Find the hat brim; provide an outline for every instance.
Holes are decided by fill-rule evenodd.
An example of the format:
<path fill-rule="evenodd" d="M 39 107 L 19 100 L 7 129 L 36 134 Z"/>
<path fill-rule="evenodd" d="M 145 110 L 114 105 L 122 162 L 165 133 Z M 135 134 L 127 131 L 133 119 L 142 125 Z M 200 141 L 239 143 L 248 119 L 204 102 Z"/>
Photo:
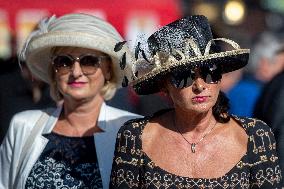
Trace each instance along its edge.
<path fill-rule="evenodd" d="M 142 95 L 152 94 L 160 91 L 163 86 L 164 79 L 168 76 L 169 73 L 176 71 L 182 71 L 186 72 L 193 68 L 198 67 L 207 67 L 211 66 L 215 64 L 221 70 L 222 74 L 234 71 L 239 69 L 243 67 L 248 63 L 250 49 L 239 49 L 237 50 L 229 51 L 218 53 L 211 54 L 204 56 L 197 57 L 186 59 L 182 61 L 175 60 L 177 61 L 166 66 L 159 67 L 154 69 L 150 72 L 137 79 L 133 81 L 132 85 L 137 94 Z"/>
<path fill-rule="evenodd" d="M 113 48 L 117 42 L 110 38 L 106 39 L 105 37 L 89 35 L 89 34 L 77 32 L 53 32 L 41 35 L 32 40 L 27 51 L 28 56 L 26 58 L 27 64 L 29 68 L 32 72 L 34 76 L 48 83 L 50 79 L 48 73 L 48 68 L 51 63 L 51 49 L 58 46 L 77 47 L 97 50 L 107 54 L 111 57 L 113 63 L 112 67 L 114 71 L 115 77 L 115 81 L 111 81 L 118 87 L 120 87 L 124 76 L 124 71 L 120 68 L 119 64 L 119 60 L 123 53 L 115 52 L 114 53 Z"/>

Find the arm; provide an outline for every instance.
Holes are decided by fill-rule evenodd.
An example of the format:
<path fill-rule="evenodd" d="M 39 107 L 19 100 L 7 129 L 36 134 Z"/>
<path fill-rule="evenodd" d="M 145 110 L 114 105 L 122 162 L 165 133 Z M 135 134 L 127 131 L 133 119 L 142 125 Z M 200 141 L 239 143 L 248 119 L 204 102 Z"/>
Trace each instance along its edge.
<path fill-rule="evenodd" d="M 254 135 L 249 138 L 254 141 L 255 146 L 253 152 L 249 152 L 250 154 L 251 167 L 250 169 L 251 175 L 251 179 L 250 184 L 251 188 L 260 188 L 280 189 L 282 180 L 280 167 L 279 164 L 278 156 L 276 152 L 276 144 L 275 140 L 274 135 L 269 127 L 264 123 L 260 121 L 256 121 L 256 127 Z"/>
<path fill-rule="evenodd" d="M 133 127 L 133 124 L 138 124 L 134 122 L 127 122 L 119 131 L 117 137 L 113 163 L 112 168 L 110 183 L 110 189 L 129 188 L 139 188 L 140 176 L 139 178 L 140 166 L 139 166 L 141 159 L 141 142 L 139 129 Z"/>
<path fill-rule="evenodd" d="M 13 116 L 7 133 L 0 147 L 0 189 L 8 189 L 13 188 L 18 169 L 18 166 L 23 147 L 26 141 L 30 134 L 31 130 L 41 114 L 41 111 L 24 111 L 26 112 L 21 112 Z M 32 141 L 35 138 L 31 138 Z"/>
<path fill-rule="evenodd" d="M 14 148 L 14 142 L 15 134 L 13 130 L 14 127 L 12 126 L 15 124 L 15 120 L 13 118 L 10 125 L 10 126 L 6 135 L 4 138 L 2 143 L 0 147 L 0 189 L 12 188 L 12 184 L 13 170 L 12 172 L 13 167 L 12 162 L 13 162 Z"/>

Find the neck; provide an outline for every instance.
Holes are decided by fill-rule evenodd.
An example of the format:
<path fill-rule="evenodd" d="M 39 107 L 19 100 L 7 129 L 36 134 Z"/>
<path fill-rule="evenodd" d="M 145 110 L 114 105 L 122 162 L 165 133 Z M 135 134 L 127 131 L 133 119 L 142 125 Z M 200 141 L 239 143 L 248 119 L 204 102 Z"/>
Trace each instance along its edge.
<path fill-rule="evenodd" d="M 195 113 L 186 111 L 179 109 L 175 109 L 174 116 L 174 123 L 177 128 L 178 128 L 180 132 L 186 135 L 190 135 L 192 139 L 198 139 L 200 135 L 204 134 L 206 132 L 215 125 L 216 121 L 212 113 L 212 109 L 205 113 Z"/>
<path fill-rule="evenodd" d="M 98 96 L 93 99 L 94 100 L 86 101 L 88 100 L 82 101 L 65 101 L 64 99 L 64 110 L 62 113 L 62 118 L 61 118 L 66 124 L 70 126 L 79 133 L 82 133 L 78 135 L 86 135 L 94 132 L 98 129 L 97 125 L 97 121 L 99 116 L 101 106 L 104 101 L 102 97 Z"/>

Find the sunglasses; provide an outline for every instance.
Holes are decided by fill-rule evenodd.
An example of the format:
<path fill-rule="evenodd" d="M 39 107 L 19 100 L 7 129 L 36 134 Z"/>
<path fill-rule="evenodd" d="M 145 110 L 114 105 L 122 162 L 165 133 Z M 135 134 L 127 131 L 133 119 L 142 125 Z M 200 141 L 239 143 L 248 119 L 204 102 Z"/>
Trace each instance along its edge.
<path fill-rule="evenodd" d="M 105 59 L 107 59 L 110 57 L 106 56 L 99 56 L 91 54 L 84 54 L 79 57 L 74 57 L 70 55 L 57 55 L 52 58 L 52 64 L 55 70 L 55 72 L 61 75 L 63 75 L 71 72 L 73 69 L 74 64 L 76 61 L 79 62 L 83 74 L 87 75 L 94 74 L 100 66 L 100 62 Z"/>
<path fill-rule="evenodd" d="M 196 78 L 197 78 L 197 75 L 195 71 L 191 70 L 188 72 L 173 72 L 170 77 L 170 81 L 173 86 L 177 88 L 182 89 L 191 86 Z M 198 72 L 198 77 L 202 78 L 206 84 L 215 84 L 219 82 L 221 80 L 222 76 L 222 75 L 219 69 L 215 68 L 216 69 L 210 68 L 200 68 Z"/>

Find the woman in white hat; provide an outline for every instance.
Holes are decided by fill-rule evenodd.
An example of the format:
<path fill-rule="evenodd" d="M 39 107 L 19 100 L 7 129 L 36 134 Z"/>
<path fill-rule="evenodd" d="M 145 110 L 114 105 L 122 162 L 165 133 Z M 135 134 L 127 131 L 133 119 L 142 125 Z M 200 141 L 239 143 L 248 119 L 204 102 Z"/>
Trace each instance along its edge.
<path fill-rule="evenodd" d="M 277 156 L 274 136 L 269 127 L 263 122 L 257 119 L 234 116 L 228 113 L 229 101 L 220 90 L 220 82 L 223 74 L 242 68 L 248 63 L 249 49 L 242 49 L 234 42 L 225 38 L 213 39 L 210 27 L 205 16 L 192 16 L 180 19 L 163 27 L 147 39 L 149 49 L 148 56 L 142 42 L 138 43 L 135 52 L 136 63 L 134 65 L 134 74 L 136 78 L 132 83 L 136 93 L 144 95 L 162 91 L 170 97 L 173 103 L 173 109 L 162 111 L 153 116 L 129 121 L 120 129 L 117 140 L 110 184 L 110 188 L 227 188 L 280 188 L 281 174 Z M 222 52 L 214 42 L 216 39 L 231 44 L 233 50 Z"/>
<path fill-rule="evenodd" d="M 112 25 L 94 16 L 83 14 L 68 14 L 58 18 L 53 16 L 40 22 L 37 29 L 30 35 L 21 51 L 20 56 L 27 64 L 34 76 L 50 84 L 51 95 L 55 101 L 61 104 L 57 109 L 52 109 L 22 112 L 14 116 L 11 122 L 9 130 L 0 148 L 0 189 L 18 188 L 108 188 L 116 135 L 119 128 L 125 121 L 138 116 L 106 105 L 104 101 L 112 98 L 116 90 L 123 81 L 127 82 L 127 75 L 123 75 L 129 70 L 129 58 L 126 54 L 127 47 L 117 46 L 121 51 L 117 52 L 113 51 L 116 43 L 124 41 Z"/>

